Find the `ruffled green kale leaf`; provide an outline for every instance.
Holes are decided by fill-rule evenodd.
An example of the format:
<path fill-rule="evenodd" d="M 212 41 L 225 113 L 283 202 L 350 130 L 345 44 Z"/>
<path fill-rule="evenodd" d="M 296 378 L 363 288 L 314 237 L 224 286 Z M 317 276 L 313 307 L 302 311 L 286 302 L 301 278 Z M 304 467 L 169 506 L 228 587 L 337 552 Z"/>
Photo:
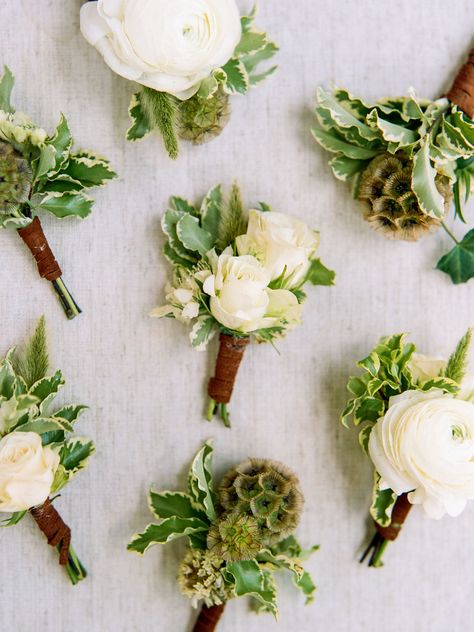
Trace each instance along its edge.
<path fill-rule="evenodd" d="M 471 229 L 464 237 L 461 241 L 457 243 L 453 249 L 439 260 L 436 267 L 450 276 L 453 283 L 456 284 L 465 283 L 474 277 L 474 229 Z"/>

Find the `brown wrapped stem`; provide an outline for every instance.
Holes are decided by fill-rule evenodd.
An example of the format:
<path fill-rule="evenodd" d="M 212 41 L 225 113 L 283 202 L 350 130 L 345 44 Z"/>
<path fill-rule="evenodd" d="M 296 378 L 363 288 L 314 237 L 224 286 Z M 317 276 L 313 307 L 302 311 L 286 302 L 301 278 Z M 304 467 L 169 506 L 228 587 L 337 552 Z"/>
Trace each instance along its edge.
<path fill-rule="evenodd" d="M 219 339 L 220 343 L 218 355 L 216 363 L 215 376 L 210 379 L 208 386 L 208 394 L 210 398 L 219 403 L 227 405 L 230 401 L 237 373 L 246 347 L 249 343 L 250 337 L 240 338 L 225 334 L 221 334 Z"/>
<path fill-rule="evenodd" d="M 49 545 L 55 547 L 59 546 L 59 565 L 68 565 L 69 552 L 71 541 L 71 529 L 65 523 L 51 502 L 48 498 L 43 505 L 31 508 L 29 511 L 40 529 L 46 537 Z"/>
<path fill-rule="evenodd" d="M 224 612 L 225 604 L 208 607 L 202 606 L 200 613 L 193 629 L 193 632 L 214 632 L 223 613 Z"/>
<path fill-rule="evenodd" d="M 463 65 L 455 79 L 453 84 L 450 90 L 447 94 L 447 98 L 453 103 L 457 105 L 466 115 L 472 119 L 474 118 L 474 49 L 472 49 L 469 54 L 468 61 Z"/>
<path fill-rule="evenodd" d="M 50 281 L 54 281 L 61 277 L 62 271 L 53 254 L 43 231 L 39 218 L 35 217 L 31 223 L 27 227 L 18 230 L 18 233 L 29 249 L 37 263 L 38 269 L 40 276 Z"/>
<path fill-rule="evenodd" d="M 401 494 L 398 498 L 393 508 L 390 525 L 386 527 L 383 527 L 375 523 L 376 529 L 381 536 L 386 540 L 393 541 L 397 538 L 412 506 L 408 499 L 408 494 Z"/>

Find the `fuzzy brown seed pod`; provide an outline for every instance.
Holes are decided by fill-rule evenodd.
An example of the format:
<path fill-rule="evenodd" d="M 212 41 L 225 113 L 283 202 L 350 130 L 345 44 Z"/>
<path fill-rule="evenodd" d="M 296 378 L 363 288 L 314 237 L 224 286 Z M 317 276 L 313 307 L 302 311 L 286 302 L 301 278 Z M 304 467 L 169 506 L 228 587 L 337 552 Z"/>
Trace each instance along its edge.
<path fill-rule="evenodd" d="M 381 231 L 387 238 L 411 241 L 415 241 L 441 226 L 440 220 L 428 216 L 420 209 L 418 201 L 411 185 L 413 162 L 407 155 L 400 151 L 395 154 L 386 153 L 376 156 L 362 173 L 357 198 L 362 202 L 364 209 L 364 217 L 375 229 Z M 436 178 L 436 186 L 443 198 L 446 213 L 448 212 L 452 198 L 452 191 L 447 178 L 439 173 Z"/>
<path fill-rule="evenodd" d="M 19 209 L 20 205 L 27 201 L 30 193 L 33 176 L 31 168 L 28 162 L 8 143 L 0 141 L 0 214 L 10 214 L 14 213 Z"/>
<path fill-rule="evenodd" d="M 229 96 L 220 89 L 213 96 L 207 99 L 195 96 L 188 100 L 181 102 L 179 108 L 179 135 L 180 137 L 197 145 L 206 143 L 220 134 L 230 118 L 231 109 Z"/>
<path fill-rule="evenodd" d="M 262 547 L 275 544 L 287 537 L 296 529 L 300 519 L 304 498 L 299 486 L 299 481 L 295 474 L 284 465 L 276 461 L 260 459 L 250 459 L 229 472 L 223 479 L 218 491 L 220 502 L 224 512 L 233 515 L 244 515 L 252 517 L 257 523 L 259 530 L 259 540 Z"/>

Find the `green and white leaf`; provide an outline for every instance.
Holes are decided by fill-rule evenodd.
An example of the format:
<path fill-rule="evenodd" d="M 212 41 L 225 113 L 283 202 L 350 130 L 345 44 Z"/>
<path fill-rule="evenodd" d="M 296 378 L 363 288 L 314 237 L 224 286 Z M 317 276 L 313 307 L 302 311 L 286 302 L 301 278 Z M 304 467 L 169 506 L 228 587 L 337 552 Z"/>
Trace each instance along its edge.
<path fill-rule="evenodd" d="M 91 212 L 93 204 L 93 200 L 81 194 L 75 193 L 48 193 L 44 199 L 35 208 L 38 210 L 44 210 L 49 212 L 59 218 L 62 218 L 74 216 L 82 219 L 88 216 Z"/>
<path fill-rule="evenodd" d="M 374 481 L 372 501 L 370 509 L 370 513 L 375 522 L 384 527 L 388 526 L 390 524 L 392 511 L 397 499 L 397 494 L 390 489 L 380 489 L 380 475 L 376 472 L 374 472 Z"/>
<path fill-rule="evenodd" d="M 415 153 L 413 161 L 412 186 L 422 211 L 431 217 L 442 219 L 445 214 L 443 197 L 437 189 L 435 180 L 437 173 L 430 160 L 430 147 L 428 139 L 422 139 L 420 150 Z"/>
<path fill-rule="evenodd" d="M 208 524 L 197 518 L 180 518 L 175 516 L 163 520 L 159 525 L 155 524 L 151 524 L 146 527 L 145 531 L 134 535 L 127 548 L 138 553 L 143 554 L 152 546 L 159 544 L 164 544 L 173 540 L 183 537 L 202 532 L 207 532 L 209 528 Z"/>
<path fill-rule="evenodd" d="M 204 351 L 208 343 L 216 333 L 216 321 L 211 315 L 206 315 L 198 318 L 194 324 L 189 335 L 191 344 L 197 351 Z"/>
<path fill-rule="evenodd" d="M 243 596 L 250 596 L 261 602 L 264 607 L 275 616 L 277 615 L 276 594 L 274 586 L 265 581 L 265 575 L 256 560 L 249 560 L 239 562 L 227 563 L 224 573 L 231 576 L 235 584 L 235 592 L 238 597 Z"/>
<path fill-rule="evenodd" d="M 248 91 L 249 85 L 249 76 L 246 68 L 242 61 L 232 57 L 222 68 L 226 75 L 226 80 L 224 86 L 224 90 L 230 94 L 236 94 L 234 93 L 244 94 Z"/>
<path fill-rule="evenodd" d="M 198 253 L 203 256 L 214 246 L 214 240 L 211 234 L 199 226 L 199 220 L 191 215 L 187 214 L 180 219 L 176 225 L 176 232 L 179 240 L 185 249 Z"/>
<path fill-rule="evenodd" d="M 188 484 L 189 492 L 195 503 L 204 507 L 206 514 L 210 521 L 214 521 L 217 516 L 215 505 L 216 501 L 213 489 L 212 468 L 212 462 L 213 450 L 212 443 L 208 441 L 198 453 L 192 462 L 188 477 Z"/>
<path fill-rule="evenodd" d="M 184 518 L 198 518 L 204 522 L 208 520 L 203 506 L 200 506 L 195 503 L 190 495 L 180 492 L 170 492 L 172 491 L 156 492 L 150 489 L 148 500 L 149 509 L 157 519 L 164 519 L 173 517 Z"/>
<path fill-rule="evenodd" d="M 142 139 L 152 131 L 152 128 L 146 115 L 141 106 L 141 93 L 138 92 L 134 94 L 133 93 L 128 112 L 132 122 L 131 127 L 127 130 L 126 135 L 127 140 L 134 141 Z"/>

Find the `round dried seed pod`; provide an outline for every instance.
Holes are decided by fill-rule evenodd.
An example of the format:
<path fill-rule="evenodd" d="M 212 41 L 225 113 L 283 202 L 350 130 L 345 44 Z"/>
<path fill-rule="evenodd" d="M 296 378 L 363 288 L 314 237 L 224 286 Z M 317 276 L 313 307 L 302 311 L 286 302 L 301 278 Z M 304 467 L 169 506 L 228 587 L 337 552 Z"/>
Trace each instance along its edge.
<path fill-rule="evenodd" d="M 33 177 L 32 170 L 28 162 L 8 143 L 0 141 L 0 214 L 4 214 L 9 215 L 16 212 L 22 204 L 28 200 L 30 194 Z"/>

